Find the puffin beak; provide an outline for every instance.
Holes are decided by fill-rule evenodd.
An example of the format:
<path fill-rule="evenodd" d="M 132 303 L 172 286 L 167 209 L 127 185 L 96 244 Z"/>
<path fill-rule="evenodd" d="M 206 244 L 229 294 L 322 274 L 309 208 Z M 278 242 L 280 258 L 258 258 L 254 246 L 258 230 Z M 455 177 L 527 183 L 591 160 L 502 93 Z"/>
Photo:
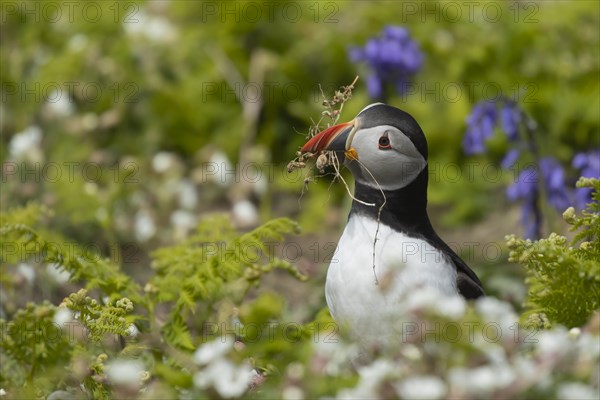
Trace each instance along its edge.
<path fill-rule="evenodd" d="M 355 119 L 346 123 L 335 125 L 326 129 L 313 137 L 301 148 L 301 152 L 304 153 L 310 152 L 314 154 L 323 151 L 333 151 L 344 152 L 349 149 L 357 126 L 357 120 Z"/>

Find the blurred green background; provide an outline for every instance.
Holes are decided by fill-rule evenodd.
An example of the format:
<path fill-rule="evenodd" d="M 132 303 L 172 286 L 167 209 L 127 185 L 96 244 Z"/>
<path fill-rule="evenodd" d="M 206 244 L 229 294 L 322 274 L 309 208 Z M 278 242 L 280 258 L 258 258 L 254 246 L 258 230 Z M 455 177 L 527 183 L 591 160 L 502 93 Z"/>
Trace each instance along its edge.
<path fill-rule="evenodd" d="M 292 261 L 316 279 L 300 290 L 299 299 L 310 292 L 316 306 L 322 306 L 323 260 L 333 251 L 350 203 L 343 186 L 324 176 L 305 186 L 308 169 L 288 174 L 285 167 L 305 140 L 310 127 L 323 110 L 320 86 L 328 97 L 360 75 L 352 100 L 346 103 L 340 120 L 348 120 L 371 102 L 365 84 L 368 68 L 348 60 L 348 48 L 363 45 L 388 25 L 406 26 L 424 54 L 424 65 L 405 94 L 389 93 L 388 102 L 413 114 L 427 135 L 430 153 L 430 211 L 434 225 L 481 276 L 489 292 L 519 303 L 525 292 L 509 278 L 520 272 L 507 265 L 504 235 L 520 231 L 518 206 L 504 200 L 504 189 L 517 175 L 497 167 L 508 145 L 499 135 L 490 141 L 488 156 L 465 157 L 461 147 L 466 118 L 475 102 L 506 96 L 513 99 L 539 123 L 541 152 L 558 158 L 569 169 L 574 153 L 599 147 L 600 2 L 594 1 L 554 2 L 403 2 L 399 1 L 251 2 L 180 1 L 120 2 L 53 2 L 22 1 L 2 3 L 1 75 L 2 187 L 0 195 L 2 211 L 34 201 L 54 210 L 48 224 L 69 238 L 110 256 L 141 279 L 149 269 L 148 255 L 154 248 L 182 240 L 207 213 L 228 212 L 241 230 L 281 215 L 297 219 L 305 232 L 299 241 L 301 251 Z M 546 232 L 566 230 L 557 213 L 548 209 Z M 271 283 L 280 289 L 297 284 L 274 275 Z"/>

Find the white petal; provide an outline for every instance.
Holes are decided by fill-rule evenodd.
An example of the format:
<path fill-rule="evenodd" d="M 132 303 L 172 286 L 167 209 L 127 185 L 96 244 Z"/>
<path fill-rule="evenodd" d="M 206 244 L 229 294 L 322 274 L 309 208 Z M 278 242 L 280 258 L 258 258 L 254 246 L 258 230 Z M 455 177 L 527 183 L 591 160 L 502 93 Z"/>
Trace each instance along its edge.
<path fill-rule="evenodd" d="M 444 397 L 447 391 L 446 384 L 439 378 L 435 376 L 414 376 L 397 383 L 395 386 L 398 395 L 403 398 L 412 399 L 439 399 Z"/>
<path fill-rule="evenodd" d="M 210 363 L 220 358 L 229 352 L 233 347 L 234 341 L 231 336 L 223 336 L 225 337 L 220 337 L 210 342 L 205 343 L 198 348 L 194 354 L 193 358 L 196 363 L 200 365 L 205 365 Z"/>
<path fill-rule="evenodd" d="M 106 372 L 109 379 L 113 384 L 124 384 L 122 385 L 131 384 L 139 384 L 141 376 L 144 371 L 144 365 L 141 361 L 135 360 L 125 360 L 121 359 L 107 363 L 106 368 Z"/>
<path fill-rule="evenodd" d="M 56 312 L 52 321 L 62 329 L 66 328 L 66 324 L 69 322 L 73 321 L 74 317 L 72 311 L 66 308 L 62 307 L 60 307 Z"/>

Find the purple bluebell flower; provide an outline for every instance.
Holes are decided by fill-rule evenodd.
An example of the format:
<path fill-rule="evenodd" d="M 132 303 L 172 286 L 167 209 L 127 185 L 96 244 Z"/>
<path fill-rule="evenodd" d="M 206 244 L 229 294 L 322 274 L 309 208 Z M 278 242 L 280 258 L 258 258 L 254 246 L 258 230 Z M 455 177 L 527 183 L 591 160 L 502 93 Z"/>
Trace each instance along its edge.
<path fill-rule="evenodd" d="M 593 192 L 592 188 L 585 187 L 583 188 L 576 188 L 575 191 L 575 205 L 577 209 L 581 210 L 585 209 L 587 205 L 591 202 L 592 197 L 592 192 Z"/>
<path fill-rule="evenodd" d="M 520 172 L 520 173 L 516 181 L 511 184 L 507 189 L 506 193 L 508 200 L 515 201 L 521 199 L 529 199 L 535 196 L 538 192 L 538 178 L 536 169 L 530 167 Z"/>
<path fill-rule="evenodd" d="M 466 119 L 467 127 L 467 131 L 463 139 L 463 149 L 467 155 L 480 154 L 485 151 L 485 142 L 493 133 L 497 118 L 497 110 L 495 104 L 491 102 L 479 102 L 474 107 L 471 113 Z"/>
<path fill-rule="evenodd" d="M 368 93 L 374 98 L 380 98 L 383 94 L 384 87 L 383 86 L 383 82 L 379 76 L 375 74 L 371 74 L 367 77 L 367 81 L 366 81 Z"/>
<path fill-rule="evenodd" d="M 520 155 L 520 151 L 516 149 L 510 149 L 506 154 L 501 162 L 501 167 L 505 169 L 508 169 L 514 165 L 518 159 Z"/>
<path fill-rule="evenodd" d="M 383 37 L 390 39 L 394 39 L 400 41 L 410 40 L 410 36 L 408 31 L 405 27 L 395 26 L 390 26 L 385 27 L 383 31 Z"/>
<path fill-rule="evenodd" d="M 500 120 L 502 129 L 510 141 L 516 141 L 518 138 L 518 133 L 519 125 L 522 119 L 521 111 L 515 102 L 510 101 L 506 101 L 500 111 Z"/>
<path fill-rule="evenodd" d="M 485 141 L 493 134 L 495 126 L 499 124 L 509 141 L 513 142 L 518 140 L 519 126 L 522 121 L 522 112 L 515 102 L 505 99 L 499 111 L 496 103 L 481 101 L 474 106 L 472 112 L 466 119 L 467 125 L 467 131 L 463 139 L 463 149 L 467 155 L 485 153 Z M 502 163 L 504 168 L 509 168 L 518 160 L 519 152 L 515 150 L 508 153 Z"/>
<path fill-rule="evenodd" d="M 523 204 L 522 209 L 522 223 L 524 227 L 524 237 L 527 239 L 539 239 L 541 230 L 542 220 L 536 205 L 535 201 L 528 201 Z"/>
<path fill-rule="evenodd" d="M 365 57 L 365 51 L 364 49 L 359 47 L 353 46 L 348 49 L 348 56 L 351 62 L 356 63 L 361 62 Z"/>
<path fill-rule="evenodd" d="M 600 178 L 600 149 L 595 149 L 597 150 L 592 150 L 586 153 L 578 153 L 573 159 L 572 163 L 573 167 L 581 171 L 581 176 L 591 178 Z"/>
<path fill-rule="evenodd" d="M 565 173 L 563 167 L 559 164 L 557 160 L 551 157 L 547 157 L 540 160 L 539 167 L 542 174 L 543 180 L 548 201 L 557 211 L 562 212 L 569 207 L 570 203 L 569 194 L 565 181 Z"/>
<path fill-rule="evenodd" d="M 540 183 L 539 179 L 540 173 L 543 181 L 546 196 L 550 204 L 561 213 L 570 206 L 570 199 L 569 192 L 565 183 L 565 175 L 564 170 L 557 160 L 551 157 L 546 157 L 539 161 L 539 171 L 531 167 L 524 170 L 520 173 L 516 181 L 507 188 L 506 195 L 510 201 L 523 200 L 521 221 L 525 229 L 525 237 L 531 239 L 537 239 L 539 236 L 542 220 L 538 202 L 540 191 Z"/>
<path fill-rule="evenodd" d="M 580 171 L 580 176 L 591 178 L 600 178 L 600 149 L 592 150 L 586 153 L 580 153 L 576 154 L 572 161 L 572 166 Z M 576 188 L 575 193 L 575 203 L 577 208 L 581 210 L 585 208 L 587 204 L 591 202 L 592 188 Z"/>
<path fill-rule="evenodd" d="M 386 83 L 393 83 L 399 91 L 406 87 L 405 83 L 416 73 L 420 70 L 423 63 L 423 55 L 418 45 L 410 36 L 406 28 L 395 26 L 386 26 L 380 36 L 369 40 L 363 48 L 353 47 L 349 49 L 349 57 L 352 62 L 366 62 L 372 70 L 367 82 L 367 90 L 372 98 L 381 98 L 384 92 L 383 88 Z"/>
<path fill-rule="evenodd" d="M 541 226 L 541 215 L 539 211 L 538 202 L 539 189 L 538 180 L 538 175 L 536 169 L 532 168 L 527 168 L 520 173 L 516 181 L 507 188 L 506 193 L 507 198 L 512 201 L 523 200 L 521 222 L 525 229 L 524 237 L 531 239 L 538 239 Z"/>

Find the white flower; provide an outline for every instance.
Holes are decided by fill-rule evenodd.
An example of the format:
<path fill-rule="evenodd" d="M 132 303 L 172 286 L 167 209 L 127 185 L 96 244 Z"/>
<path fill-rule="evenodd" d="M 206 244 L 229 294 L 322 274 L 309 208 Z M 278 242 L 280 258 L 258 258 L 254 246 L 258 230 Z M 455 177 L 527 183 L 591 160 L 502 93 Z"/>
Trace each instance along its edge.
<path fill-rule="evenodd" d="M 34 268 L 30 265 L 25 263 L 21 263 L 17 268 L 17 272 L 24 277 L 26 281 L 30 284 L 32 284 L 35 279 L 36 275 L 36 272 Z"/>
<path fill-rule="evenodd" d="M 135 360 L 129 360 L 119 359 L 107 363 L 106 368 L 106 372 L 107 376 L 112 383 L 118 385 L 141 384 L 140 380 L 144 372 L 144 365 L 141 361 Z"/>
<path fill-rule="evenodd" d="M 173 40 L 176 36 L 176 31 L 173 25 L 165 17 L 148 15 L 143 9 L 123 21 L 123 27 L 127 33 L 133 36 L 137 35 L 146 37 L 147 39 L 158 42 L 165 42 Z"/>
<path fill-rule="evenodd" d="M 0 388 L 0 396 L 5 396 L 7 393 L 3 388 Z"/>
<path fill-rule="evenodd" d="M 284 388 L 282 392 L 282 398 L 285 400 L 303 400 L 305 397 L 304 393 L 301 388 L 297 387 L 297 386 L 292 385 Z"/>
<path fill-rule="evenodd" d="M 493 344 L 489 346 L 485 346 L 485 352 L 487 357 L 492 364 L 497 365 L 505 365 L 507 361 L 506 352 L 504 348 L 501 345 Z"/>
<path fill-rule="evenodd" d="M 59 117 L 64 117 L 68 116 L 72 114 L 74 110 L 73 104 L 67 91 L 59 90 L 53 90 L 48 96 L 46 102 L 46 108 L 53 114 Z"/>
<path fill-rule="evenodd" d="M 576 382 L 572 382 L 570 383 L 565 383 L 560 385 L 557 391 L 557 398 L 565 400 L 597 400 L 599 396 L 598 390 L 584 384 Z"/>
<path fill-rule="evenodd" d="M 39 161 L 39 145 L 41 144 L 42 136 L 42 132 L 40 128 L 36 126 L 29 126 L 24 130 L 14 135 L 9 144 L 9 152 L 15 159 L 27 158 L 33 161 Z"/>
<path fill-rule="evenodd" d="M 340 338 L 331 337 L 329 332 L 325 331 L 322 336 L 320 332 L 314 341 L 315 351 L 315 356 L 325 361 L 326 363 L 323 369 L 326 375 L 338 376 L 344 367 L 348 367 L 349 364 L 358 357 L 359 353 L 357 344 L 352 344 L 348 345 L 342 342 Z"/>
<path fill-rule="evenodd" d="M 197 217 L 192 213 L 188 211 L 182 210 L 176 210 L 170 215 L 170 220 L 171 224 L 177 228 L 180 228 L 186 230 L 192 229 L 196 226 L 197 222 Z"/>
<path fill-rule="evenodd" d="M 561 327 L 558 327 L 553 329 L 539 332 L 537 337 L 538 339 L 537 350 L 540 355 L 548 357 L 561 357 L 570 351 L 574 343 L 569 339 L 567 330 Z"/>
<path fill-rule="evenodd" d="M 378 389 L 381 383 L 387 379 L 396 377 L 399 372 L 399 366 L 394 362 L 384 359 L 377 359 L 371 364 L 358 368 L 360 379 L 356 387 L 352 389 L 341 390 L 338 394 L 338 398 L 348 399 L 369 398 L 376 397 Z"/>
<path fill-rule="evenodd" d="M 269 178 L 268 172 L 264 173 L 263 172 L 259 170 L 258 174 L 260 174 L 258 178 L 255 179 L 257 180 L 252 181 L 253 187 L 254 192 L 258 195 L 260 196 L 264 195 L 267 191 L 268 190 Z"/>
<path fill-rule="evenodd" d="M 513 312 L 513 310 L 509 303 L 504 302 L 494 297 L 485 296 L 478 299 L 475 305 L 477 312 L 484 316 L 495 317 L 500 316 L 504 314 Z"/>
<path fill-rule="evenodd" d="M 447 375 L 447 379 L 451 385 L 451 386 L 456 387 L 460 389 L 460 391 L 464 391 L 468 387 L 470 383 L 468 374 L 468 370 L 466 368 L 454 367 L 449 370 Z"/>
<path fill-rule="evenodd" d="M 198 220 L 196 215 L 188 211 L 179 209 L 173 212 L 170 217 L 170 222 L 174 229 L 174 235 L 175 239 L 183 240 L 188 234 L 196 225 Z"/>
<path fill-rule="evenodd" d="M 258 212 L 254 204 L 248 200 L 243 200 L 235 203 L 233 207 L 233 214 L 236 221 L 240 226 L 245 227 L 251 226 L 257 224 L 259 219 Z"/>
<path fill-rule="evenodd" d="M 416 345 L 409 343 L 403 343 L 401 349 L 401 353 L 404 357 L 408 359 L 408 360 L 415 361 L 422 359 L 423 355 L 421 351 Z"/>
<path fill-rule="evenodd" d="M 304 376 L 305 371 L 304 370 L 304 365 L 301 363 L 297 362 L 293 362 L 288 365 L 286 372 L 290 379 L 298 381 L 302 380 Z"/>
<path fill-rule="evenodd" d="M 135 234 L 138 241 L 143 242 L 147 241 L 155 235 L 156 231 L 156 227 L 153 219 L 148 211 L 144 210 L 140 210 L 136 215 L 135 220 Z"/>
<path fill-rule="evenodd" d="M 394 385 L 397 393 L 400 397 L 408 399 L 439 399 L 444 397 L 447 391 L 446 385 L 439 377 L 433 376 L 415 376 L 404 379 Z"/>
<path fill-rule="evenodd" d="M 72 36 L 68 42 L 68 48 L 72 51 L 77 52 L 84 49 L 88 42 L 88 37 L 84 34 L 80 34 L 80 33 Z"/>
<path fill-rule="evenodd" d="M 228 353 L 233 347 L 234 341 L 233 337 L 229 336 L 220 337 L 204 344 L 199 347 L 194 354 L 193 358 L 196 363 L 200 365 L 205 365 L 210 363 L 222 357 Z"/>
<path fill-rule="evenodd" d="M 179 191 L 179 204 L 182 208 L 192 210 L 197 206 L 198 200 L 198 195 L 195 187 L 192 182 L 188 179 L 184 179 L 179 182 L 178 193 Z"/>
<path fill-rule="evenodd" d="M 62 284 L 68 282 L 70 277 L 70 273 L 64 269 L 60 268 L 60 264 L 55 263 L 51 263 L 47 265 L 46 270 L 49 276 L 57 282 L 57 283 Z"/>
<path fill-rule="evenodd" d="M 156 153 L 152 159 L 152 167 L 156 173 L 163 173 L 172 168 L 175 164 L 175 156 L 171 153 L 165 151 Z"/>
<path fill-rule="evenodd" d="M 466 302 L 463 297 L 459 296 L 452 296 L 443 301 L 438 302 L 437 307 L 437 311 L 438 315 L 446 317 L 455 320 L 461 318 L 464 314 L 466 310 Z"/>
<path fill-rule="evenodd" d="M 571 339 L 575 339 L 579 337 L 581 334 L 581 329 L 577 327 L 575 327 L 569 330 L 569 336 Z"/>
<path fill-rule="evenodd" d="M 230 161 L 226 154 L 220 151 L 215 151 L 212 155 L 209 161 L 210 170 L 210 174 L 207 170 L 206 177 L 211 179 L 221 186 L 225 187 L 229 185 L 234 182 L 235 178 L 236 171 L 233 165 Z"/>
<path fill-rule="evenodd" d="M 67 308 L 63 307 L 60 307 L 56 312 L 53 318 L 53 322 L 57 325 L 63 329 L 64 329 L 66 324 L 69 322 L 73 321 L 74 317 L 73 312 Z"/>
<path fill-rule="evenodd" d="M 194 383 L 197 388 L 206 388 L 212 386 L 222 397 L 227 398 L 238 397 L 246 391 L 253 375 L 253 369 L 246 364 L 237 366 L 227 359 L 219 358 L 210 363 L 208 366 L 194 375 Z"/>
<path fill-rule="evenodd" d="M 130 324 L 126 332 L 128 337 L 129 337 L 133 338 L 138 336 L 140 332 L 136 325 L 134 324 Z"/>
<path fill-rule="evenodd" d="M 475 306 L 476 310 L 483 318 L 487 322 L 497 323 L 502 333 L 508 333 L 510 330 L 515 328 L 518 321 L 518 317 L 513 308 L 510 304 L 493 297 L 481 297 L 476 301 Z M 510 336 L 506 336 L 507 339 Z"/>
<path fill-rule="evenodd" d="M 487 365 L 472 369 L 456 368 L 449 371 L 448 378 L 452 385 L 476 394 L 482 394 L 489 393 L 497 389 L 507 387 L 516 379 L 516 376 L 508 364 L 502 364 L 500 365 Z"/>
<path fill-rule="evenodd" d="M 583 332 L 576 342 L 575 345 L 579 352 L 582 358 L 593 359 L 597 359 L 600 355 L 600 341 L 597 336 L 594 336 L 587 332 Z"/>
<path fill-rule="evenodd" d="M 531 358 L 525 357 L 517 357 L 513 362 L 515 374 L 522 380 L 526 381 L 537 380 L 540 372 L 540 369 Z"/>
<path fill-rule="evenodd" d="M 510 364 L 505 363 L 497 364 L 492 367 L 495 375 L 497 388 L 502 388 L 507 387 L 513 384 L 517 377 Z"/>

